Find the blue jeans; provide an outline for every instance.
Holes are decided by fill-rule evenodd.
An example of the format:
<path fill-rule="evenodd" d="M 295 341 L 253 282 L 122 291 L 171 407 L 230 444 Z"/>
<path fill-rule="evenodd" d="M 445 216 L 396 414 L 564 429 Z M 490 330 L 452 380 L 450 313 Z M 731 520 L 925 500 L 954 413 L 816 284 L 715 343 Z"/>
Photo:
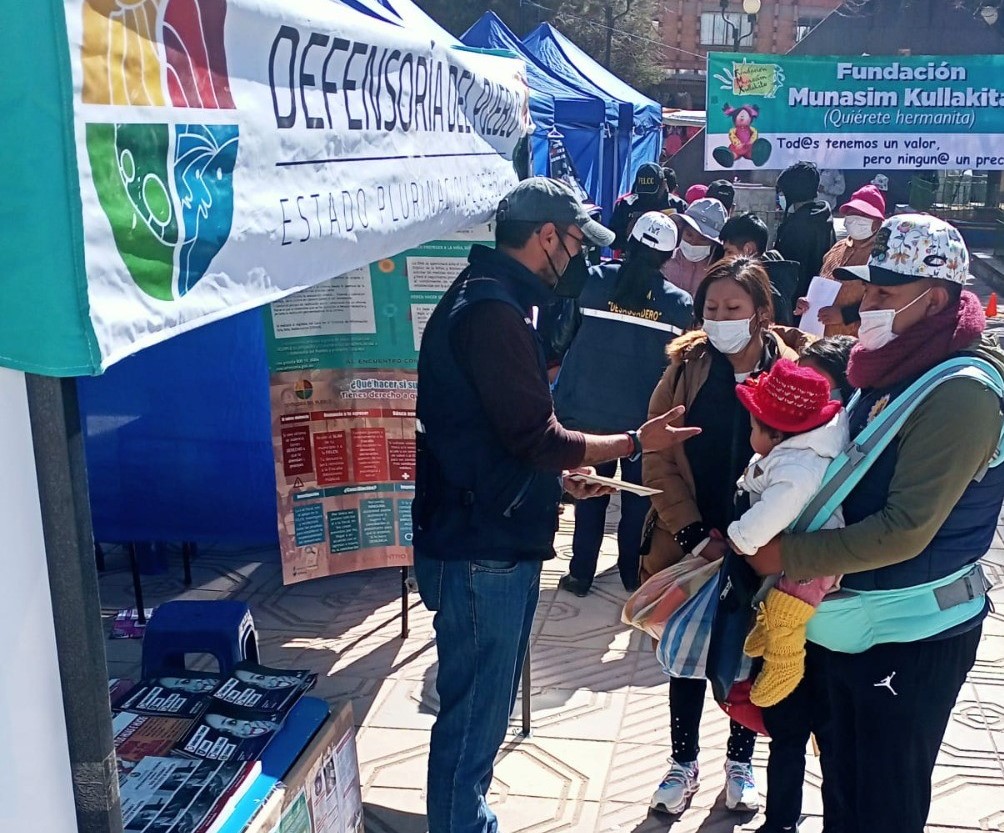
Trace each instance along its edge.
<path fill-rule="evenodd" d="M 604 496 L 578 501 L 575 505 L 575 526 L 573 536 L 573 553 L 569 569 L 572 576 L 588 584 L 594 579 L 605 527 L 609 496 Z M 650 499 L 624 491 L 621 495 L 621 515 L 617 531 L 618 545 L 618 568 L 623 584 L 627 587 L 637 586 L 639 569 L 639 551 L 645 518 L 651 505 Z M 642 463 L 640 459 L 632 463 L 627 458 L 620 460 L 623 479 L 634 484 L 642 485 Z M 616 461 L 596 465 L 597 474 L 612 478 L 616 471 Z"/>
<path fill-rule="evenodd" d="M 492 780 L 495 757 L 504 740 L 516 695 L 539 595 L 540 561 L 438 561 L 416 553 L 414 569 L 422 601 L 433 611 L 439 663 L 436 686 L 441 706 L 431 734 L 427 791 L 428 833 L 497 833 L 498 825 L 495 815 L 487 806 L 486 797 Z"/>

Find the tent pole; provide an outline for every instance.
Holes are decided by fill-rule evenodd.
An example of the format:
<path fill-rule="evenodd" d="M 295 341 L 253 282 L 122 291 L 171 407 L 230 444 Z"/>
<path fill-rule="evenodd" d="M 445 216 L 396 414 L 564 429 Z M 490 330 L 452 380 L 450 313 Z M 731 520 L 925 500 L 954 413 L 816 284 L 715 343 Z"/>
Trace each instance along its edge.
<path fill-rule="evenodd" d="M 122 824 L 107 682 L 107 670 L 86 476 L 83 440 L 79 416 L 76 380 L 27 375 L 27 390 L 57 650 L 78 828 L 78 833 L 121 833 Z"/>

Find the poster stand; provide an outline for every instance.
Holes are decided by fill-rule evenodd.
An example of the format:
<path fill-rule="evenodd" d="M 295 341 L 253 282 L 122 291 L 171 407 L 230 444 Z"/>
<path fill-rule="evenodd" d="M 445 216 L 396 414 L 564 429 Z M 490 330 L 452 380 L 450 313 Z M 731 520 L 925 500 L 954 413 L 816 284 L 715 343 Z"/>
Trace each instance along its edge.
<path fill-rule="evenodd" d="M 531 649 L 528 645 L 526 656 L 521 673 L 521 722 L 520 737 L 525 739 L 530 737 L 532 732 L 530 691 L 531 683 Z M 406 639 L 409 635 L 409 614 L 410 610 L 408 600 L 409 567 L 403 566 L 401 570 L 401 583 L 402 623 L 401 638 Z"/>
<path fill-rule="evenodd" d="M 408 587 L 409 571 L 408 566 L 402 566 L 401 571 L 401 593 L 402 615 L 402 625 L 401 638 L 406 639 L 409 635 L 409 610 L 408 597 L 409 591 Z"/>

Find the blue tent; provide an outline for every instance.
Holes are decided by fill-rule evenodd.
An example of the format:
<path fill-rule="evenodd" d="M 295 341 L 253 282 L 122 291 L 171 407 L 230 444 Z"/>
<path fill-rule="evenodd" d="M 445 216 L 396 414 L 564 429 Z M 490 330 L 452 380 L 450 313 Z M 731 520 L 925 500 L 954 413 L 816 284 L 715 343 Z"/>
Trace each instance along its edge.
<path fill-rule="evenodd" d="M 524 44 L 538 59 L 572 85 L 617 104 L 619 117 L 617 152 L 619 179 L 616 184 L 618 195 L 630 191 L 637 168 L 644 162 L 658 161 L 662 145 L 662 108 L 657 102 L 643 95 L 610 72 L 548 23 L 543 23 L 524 38 Z"/>
<path fill-rule="evenodd" d="M 268 543 L 276 540 L 275 469 L 272 446 L 268 367 L 261 310 L 251 310 L 166 340 L 112 366 L 101 376 L 79 378 L 78 389 L 86 451 L 91 509 L 96 540 L 104 542 L 193 540 L 202 543 Z"/>
<path fill-rule="evenodd" d="M 460 39 L 467 46 L 510 51 L 525 61 L 531 94 L 531 115 L 536 126 L 531 142 L 535 175 L 548 175 L 548 135 L 553 128 L 562 134 L 565 146 L 573 161 L 582 184 L 594 202 L 602 205 L 602 136 L 606 119 L 606 105 L 600 98 L 570 86 L 543 65 L 493 11 L 487 11 Z M 553 107 L 550 113 L 534 110 L 536 94 L 543 94 L 549 97 Z"/>

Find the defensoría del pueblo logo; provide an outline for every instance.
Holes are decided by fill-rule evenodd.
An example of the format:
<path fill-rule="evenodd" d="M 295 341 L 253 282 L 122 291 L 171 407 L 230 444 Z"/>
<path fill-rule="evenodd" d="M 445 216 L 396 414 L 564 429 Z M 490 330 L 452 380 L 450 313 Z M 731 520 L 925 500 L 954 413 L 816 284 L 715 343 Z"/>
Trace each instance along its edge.
<path fill-rule="evenodd" d="M 87 109 L 86 144 L 97 198 L 110 223 L 115 244 L 132 279 L 142 292 L 168 302 L 186 295 L 208 271 L 212 261 L 230 235 L 233 213 L 233 176 L 238 150 L 238 127 L 234 124 L 199 124 L 188 118 L 175 122 L 176 108 L 233 110 L 224 46 L 225 0 L 86 0 L 83 9 L 83 104 L 164 109 L 164 120 L 155 119 L 148 123 L 94 122 L 94 108 Z"/>

